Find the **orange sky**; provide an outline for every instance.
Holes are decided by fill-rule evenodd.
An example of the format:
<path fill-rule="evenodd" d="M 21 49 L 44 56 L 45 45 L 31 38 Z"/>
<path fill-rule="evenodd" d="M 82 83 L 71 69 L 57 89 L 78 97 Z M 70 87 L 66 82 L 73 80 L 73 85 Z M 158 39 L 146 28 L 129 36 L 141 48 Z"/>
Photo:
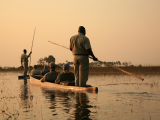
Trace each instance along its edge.
<path fill-rule="evenodd" d="M 93 51 L 95 55 L 99 60 L 108 62 L 117 61 L 126 62 L 130 61 L 135 65 L 160 65 L 160 4 L 160 0 L 80 0 L 82 1 L 74 0 L 31 0 L 0 0 L 0 39 L 1 43 L 0 52 L 1 57 L 0 60 L 0 66 L 20 66 L 20 57 L 23 52 L 23 49 L 27 49 L 29 54 L 31 48 L 34 30 L 36 26 L 35 40 L 34 38 L 31 60 L 31 65 L 37 64 L 38 59 L 45 57 L 49 55 L 53 55 L 56 59 L 56 63 L 62 63 L 67 60 L 72 61 L 73 57 L 71 52 L 63 48 L 53 45 L 47 41 L 51 41 L 67 47 L 69 47 L 69 41 L 71 36 L 77 34 L 78 28 L 80 26 L 84 26 L 86 29 L 86 35 L 90 40 Z"/>

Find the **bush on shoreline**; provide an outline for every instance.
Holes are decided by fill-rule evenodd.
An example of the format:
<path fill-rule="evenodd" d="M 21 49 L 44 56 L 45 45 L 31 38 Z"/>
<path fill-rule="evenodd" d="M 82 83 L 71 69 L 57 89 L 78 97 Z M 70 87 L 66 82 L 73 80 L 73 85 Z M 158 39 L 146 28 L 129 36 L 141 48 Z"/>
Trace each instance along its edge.
<path fill-rule="evenodd" d="M 119 68 L 128 72 L 135 73 L 147 73 L 160 74 L 160 66 L 151 66 L 147 67 L 146 65 L 146 67 L 142 66 L 137 67 L 133 66 L 135 67 L 116 67 Z M 89 71 L 90 74 L 95 73 L 99 74 L 103 73 L 101 74 L 105 73 L 103 74 L 108 73 L 114 74 L 117 73 L 124 73 L 114 68 L 110 67 L 91 67 L 90 66 Z M 0 72 L 4 72 L 15 71 L 22 71 L 25 69 L 20 67 L 18 68 L 2 69 L 0 69 Z M 61 71 L 62 73 L 63 69 L 57 66 L 56 70 L 59 71 Z M 74 69 L 72 66 L 70 69 L 71 73 L 72 71 L 73 73 Z M 38 67 L 38 68 L 41 72 L 43 69 L 42 67 Z M 30 68 L 31 71 L 33 68 Z"/>

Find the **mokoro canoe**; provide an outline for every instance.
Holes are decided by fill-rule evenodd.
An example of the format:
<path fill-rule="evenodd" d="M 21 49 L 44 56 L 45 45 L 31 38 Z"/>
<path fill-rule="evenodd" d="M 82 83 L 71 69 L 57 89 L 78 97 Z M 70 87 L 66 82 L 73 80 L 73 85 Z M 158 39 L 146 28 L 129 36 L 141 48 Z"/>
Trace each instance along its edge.
<path fill-rule="evenodd" d="M 25 76 L 26 77 L 22 76 L 18 76 L 18 79 L 29 79 L 29 75 Z"/>
<path fill-rule="evenodd" d="M 38 79 L 37 79 L 30 75 L 30 84 L 41 85 L 39 86 L 50 87 L 54 88 L 67 89 L 79 91 L 84 91 L 96 93 L 98 92 L 98 87 L 93 87 L 91 86 L 87 87 L 83 87 L 71 86 L 67 86 L 53 83 L 47 82 L 42 82 Z"/>

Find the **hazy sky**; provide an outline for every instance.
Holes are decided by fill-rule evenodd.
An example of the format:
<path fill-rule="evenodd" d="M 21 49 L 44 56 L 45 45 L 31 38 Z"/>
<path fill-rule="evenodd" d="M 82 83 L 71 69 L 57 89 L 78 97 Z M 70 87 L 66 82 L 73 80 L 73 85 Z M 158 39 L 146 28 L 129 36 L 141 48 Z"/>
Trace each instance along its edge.
<path fill-rule="evenodd" d="M 74 60 L 73 59 L 72 53 L 68 50 L 50 43 L 47 41 L 51 41 L 67 47 L 69 46 L 70 37 L 78 33 L 78 27 L 83 25 L 86 29 L 86 35 L 90 40 L 93 52 L 98 59 L 102 61 L 113 62 L 117 61 L 126 62 L 131 61 L 132 64 L 137 65 L 141 64 L 144 65 L 160 65 L 160 0 L 80 0 L 11 0 L 0 0 L 0 39 L 1 43 L 0 50 L 0 66 L 13 66 L 17 67 L 21 65 L 20 62 L 20 57 L 23 52 L 23 49 L 27 49 L 28 54 L 31 50 L 34 30 L 36 26 L 36 31 L 34 40 L 31 58 L 31 65 L 37 64 L 37 61 L 41 58 L 47 57 L 49 55 L 53 55 L 56 59 L 56 64 L 65 62 L 66 60 L 70 61 Z"/>

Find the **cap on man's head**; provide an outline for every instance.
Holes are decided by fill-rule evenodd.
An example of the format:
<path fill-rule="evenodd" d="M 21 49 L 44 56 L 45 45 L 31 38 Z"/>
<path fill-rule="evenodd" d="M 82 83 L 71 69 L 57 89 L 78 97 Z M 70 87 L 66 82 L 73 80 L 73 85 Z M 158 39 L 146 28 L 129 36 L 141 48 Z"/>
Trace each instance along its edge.
<path fill-rule="evenodd" d="M 46 65 L 44 65 L 44 69 L 47 69 L 49 67 Z"/>
<path fill-rule="evenodd" d="M 56 66 L 54 62 L 52 62 L 51 64 L 50 62 L 50 67 L 53 68 L 57 67 Z"/>
<path fill-rule="evenodd" d="M 37 68 L 37 65 L 34 65 L 34 68 Z"/>
<path fill-rule="evenodd" d="M 70 68 L 68 67 L 70 67 L 68 63 L 67 63 L 63 65 L 63 69 L 66 70 Z"/>

